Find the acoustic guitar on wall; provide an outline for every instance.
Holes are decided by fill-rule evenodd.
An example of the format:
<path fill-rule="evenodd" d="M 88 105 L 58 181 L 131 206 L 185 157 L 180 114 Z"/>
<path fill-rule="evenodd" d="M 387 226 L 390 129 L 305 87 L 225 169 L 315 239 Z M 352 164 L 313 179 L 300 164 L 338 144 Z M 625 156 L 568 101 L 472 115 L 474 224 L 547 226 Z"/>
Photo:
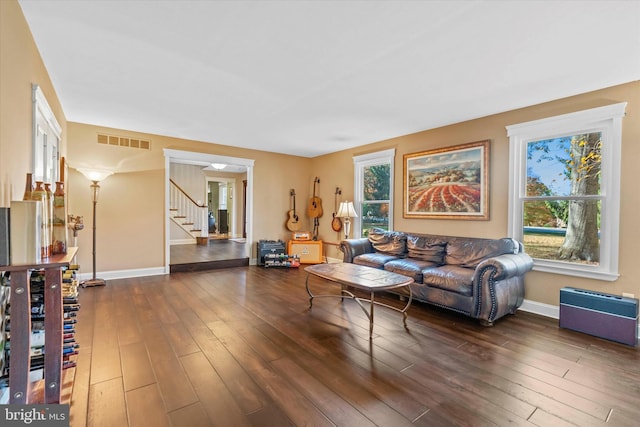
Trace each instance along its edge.
<path fill-rule="evenodd" d="M 290 231 L 295 232 L 300 230 L 302 226 L 302 222 L 299 219 L 299 217 L 296 212 L 296 203 L 295 198 L 296 196 L 294 188 L 290 192 L 290 196 L 292 200 L 293 209 L 288 211 L 288 218 L 286 222 L 286 228 Z"/>
<path fill-rule="evenodd" d="M 319 217 L 323 216 L 322 203 L 320 197 L 316 196 L 316 184 L 319 184 L 320 180 L 317 176 L 314 181 L 313 196 L 309 201 L 309 205 L 307 211 L 308 216 L 313 219 L 313 225 L 314 223 L 313 232 L 313 240 L 318 240 L 319 222 Z"/>
<path fill-rule="evenodd" d="M 316 195 L 316 184 L 320 184 L 320 180 L 317 176 L 314 181 L 313 197 L 310 198 L 309 205 L 307 211 L 308 216 L 311 218 L 318 218 L 323 215 L 322 202 L 321 198 Z"/>
<path fill-rule="evenodd" d="M 331 227 L 333 231 L 338 232 L 342 230 L 342 222 L 340 218 L 340 217 L 335 216 L 337 215 L 338 197 L 341 193 L 341 191 L 338 186 L 337 188 L 336 186 L 335 196 L 333 217 L 331 224 Z"/>

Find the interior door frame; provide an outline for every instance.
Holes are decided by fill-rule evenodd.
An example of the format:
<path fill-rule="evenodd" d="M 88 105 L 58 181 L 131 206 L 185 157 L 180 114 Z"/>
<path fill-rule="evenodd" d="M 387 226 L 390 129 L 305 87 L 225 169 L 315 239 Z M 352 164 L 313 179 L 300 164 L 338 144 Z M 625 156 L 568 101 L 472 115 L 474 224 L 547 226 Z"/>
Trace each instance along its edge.
<path fill-rule="evenodd" d="M 239 209 L 236 197 L 232 197 L 231 222 L 231 227 L 228 233 L 230 237 L 235 238 L 239 237 L 237 223 L 239 221 L 236 221 L 237 211 Z M 236 178 L 220 177 L 206 175 L 205 177 L 206 183 L 206 190 L 208 190 L 209 182 L 223 182 L 227 184 L 232 183 L 234 191 L 234 196 L 237 191 L 236 186 L 237 182 Z"/>
<path fill-rule="evenodd" d="M 242 203 L 243 214 L 242 221 L 242 237 L 246 239 L 247 237 L 247 183 L 247 179 L 243 180 Z"/>
<path fill-rule="evenodd" d="M 247 222 L 247 244 L 245 245 L 246 255 L 251 260 L 251 253 L 253 229 L 253 174 L 255 159 L 250 159 L 240 158 L 203 153 L 163 148 L 165 159 L 165 231 L 164 235 L 165 249 L 165 274 L 170 274 L 170 208 L 169 204 L 170 200 L 170 167 L 171 163 L 179 163 L 197 165 L 205 167 L 215 163 L 221 163 L 238 167 L 244 168 L 247 175 L 247 197 L 245 213 Z"/>

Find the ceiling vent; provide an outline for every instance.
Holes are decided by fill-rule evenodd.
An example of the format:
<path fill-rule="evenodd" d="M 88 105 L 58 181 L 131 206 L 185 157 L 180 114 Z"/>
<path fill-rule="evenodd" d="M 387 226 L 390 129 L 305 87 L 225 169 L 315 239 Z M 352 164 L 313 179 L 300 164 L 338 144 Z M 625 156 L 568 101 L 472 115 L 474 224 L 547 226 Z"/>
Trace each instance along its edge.
<path fill-rule="evenodd" d="M 142 139 L 102 134 L 98 134 L 97 138 L 97 142 L 100 144 L 116 146 L 138 149 L 150 150 L 150 141 Z"/>

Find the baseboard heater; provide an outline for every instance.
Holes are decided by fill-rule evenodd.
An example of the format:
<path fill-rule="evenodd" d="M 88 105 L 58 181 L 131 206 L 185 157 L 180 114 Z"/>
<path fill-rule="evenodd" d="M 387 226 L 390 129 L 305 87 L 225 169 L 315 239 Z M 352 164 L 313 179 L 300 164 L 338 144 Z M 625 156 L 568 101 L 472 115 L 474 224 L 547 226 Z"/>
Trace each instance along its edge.
<path fill-rule="evenodd" d="M 636 346 L 638 342 L 637 332 L 638 312 L 638 299 L 580 289 L 565 287 L 560 290 L 560 318 L 559 323 L 560 327 L 577 331 L 629 345 Z"/>

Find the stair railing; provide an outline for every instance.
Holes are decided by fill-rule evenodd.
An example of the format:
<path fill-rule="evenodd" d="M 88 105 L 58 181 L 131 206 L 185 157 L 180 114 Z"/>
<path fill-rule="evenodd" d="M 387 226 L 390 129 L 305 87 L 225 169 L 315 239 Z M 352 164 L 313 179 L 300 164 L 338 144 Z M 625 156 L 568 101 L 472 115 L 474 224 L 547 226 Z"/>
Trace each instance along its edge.
<path fill-rule="evenodd" d="M 200 237 L 208 237 L 208 209 L 206 205 L 200 204 L 192 198 L 174 181 L 170 178 L 170 207 L 178 212 L 178 215 L 185 217 L 183 222 L 190 223 L 194 223 L 189 227 L 193 230 L 200 230 Z"/>

